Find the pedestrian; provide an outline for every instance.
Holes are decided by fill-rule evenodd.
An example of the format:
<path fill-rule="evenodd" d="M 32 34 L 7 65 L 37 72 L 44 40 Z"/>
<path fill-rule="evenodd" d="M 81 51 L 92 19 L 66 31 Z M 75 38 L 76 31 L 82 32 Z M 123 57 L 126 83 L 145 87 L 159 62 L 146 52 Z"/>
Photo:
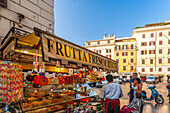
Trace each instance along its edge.
<path fill-rule="evenodd" d="M 136 92 L 141 92 L 142 88 L 141 82 L 140 78 L 135 78 L 134 81 L 134 86 L 133 84 L 131 89 L 134 91 L 134 96 Z M 136 99 L 135 96 L 134 99 Z"/>
<path fill-rule="evenodd" d="M 135 90 L 131 89 L 134 84 L 134 79 L 137 78 L 137 73 L 133 73 L 133 77 L 131 78 L 129 82 L 130 82 L 130 92 L 128 94 L 130 98 L 129 101 L 129 103 L 133 100 L 134 96 L 134 91 Z"/>
<path fill-rule="evenodd" d="M 120 85 L 116 83 L 113 83 L 113 76 L 109 74 L 109 75 L 106 76 L 106 78 L 108 82 L 101 90 L 99 97 L 101 98 L 101 103 L 102 109 L 103 107 L 104 109 L 103 104 L 105 98 L 105 113 L 119 113 L 120 111 L 120 102 L 119 97 L 120 99 L 123 95 L 122 89 Z"/>
<path fill-rule="evenodd" d="M 136 100 L 135 98 L 131 103 L 128 104 L 130 105 L 125 105 L 121 108 L 120 112 L 121 110 L 121 113 L 130 113 L 128 112 L 133 113 L 141 113 L 143 109 L 143 106 L 144 102 L 142 100 L 142 93 L 141 92 L 136 92 L 135 95 Z"/>
<path fill-rule="evenodd" d="M 168 79 L 167 83 L 168 82 L 167 86 L 166 86 L 168 90 L 168 95 L 167 95 L 169 98 L 169 104 L 170 102 L 170 81 Z"/>

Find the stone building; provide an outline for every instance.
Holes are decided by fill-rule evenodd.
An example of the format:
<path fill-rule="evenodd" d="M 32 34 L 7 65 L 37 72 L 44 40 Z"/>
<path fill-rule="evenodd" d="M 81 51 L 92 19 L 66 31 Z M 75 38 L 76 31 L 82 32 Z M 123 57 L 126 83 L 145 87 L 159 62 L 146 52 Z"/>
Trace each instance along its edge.
<path fill-rule="evenodd" d="M 21 29 L 29 32 L 33 32 L 33 28 L 36 27 L 48 32 L 53 33 L 54 33 L 54 0 L 0 0 L 0 42 L 3 39 L 10 29 L 10 28 L 14 26 Z"/>

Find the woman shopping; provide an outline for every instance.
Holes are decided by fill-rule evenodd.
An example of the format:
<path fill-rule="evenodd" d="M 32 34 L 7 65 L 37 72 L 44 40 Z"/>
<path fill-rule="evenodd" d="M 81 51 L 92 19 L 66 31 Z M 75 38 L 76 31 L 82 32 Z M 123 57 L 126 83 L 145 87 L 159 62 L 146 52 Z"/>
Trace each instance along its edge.
<path fill-rule="evenodd" d="M 134 82 L 131 89 L 135 90 L 134 91 L 134 96 L 136 93 L 137 92 L 141 92 L 142 88 L 141 82 L 140 78 L 136 78 L 135 77 Z M 136 99 L 135 96 L 134 99 Z"/>

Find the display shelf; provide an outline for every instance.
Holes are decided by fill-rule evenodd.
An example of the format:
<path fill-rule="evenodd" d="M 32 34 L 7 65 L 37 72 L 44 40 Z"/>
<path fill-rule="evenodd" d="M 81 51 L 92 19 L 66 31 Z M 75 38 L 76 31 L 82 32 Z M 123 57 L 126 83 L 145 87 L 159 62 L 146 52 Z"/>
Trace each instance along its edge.
<path fill-rule="evenodd" d="M 44 108 L 52 106 L 59 105 L 67 103 L 74 101 L 78 101 L 82 99 L 91 98 L 96 96 L 98 95 L 93 95 L 95 96 L 84 97 L 84 98 L 72 100 L 59 103 L 47 105 L 39 107 L 33 108 L 28 110 L 24 110 L 22 111 L 23 113 L 35 110 Z"/>

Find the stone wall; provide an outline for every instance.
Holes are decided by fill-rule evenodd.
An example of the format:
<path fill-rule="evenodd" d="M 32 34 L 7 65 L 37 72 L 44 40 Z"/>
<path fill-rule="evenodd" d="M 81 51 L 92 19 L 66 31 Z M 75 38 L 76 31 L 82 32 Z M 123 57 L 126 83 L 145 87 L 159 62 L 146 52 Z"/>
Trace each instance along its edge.
<path fill-rule="evenodd" d="M 0 6 L 0 42 L 2 39 L 7 33 L 13 25 L 14 22 L 16 27 L 20 28 L 18 24 L 19 23 L 19 19 L 18 14 L 19 13 L 25 16 L 25 20 L 24 18 L 21 22 L 22 27 L 21 29 L 31 32 L 33 32 L 33 28 L 36 27 L 49 32 L 54 33 L 54 0 L 7 0 L 7 8 L 2 7 Z"/>

